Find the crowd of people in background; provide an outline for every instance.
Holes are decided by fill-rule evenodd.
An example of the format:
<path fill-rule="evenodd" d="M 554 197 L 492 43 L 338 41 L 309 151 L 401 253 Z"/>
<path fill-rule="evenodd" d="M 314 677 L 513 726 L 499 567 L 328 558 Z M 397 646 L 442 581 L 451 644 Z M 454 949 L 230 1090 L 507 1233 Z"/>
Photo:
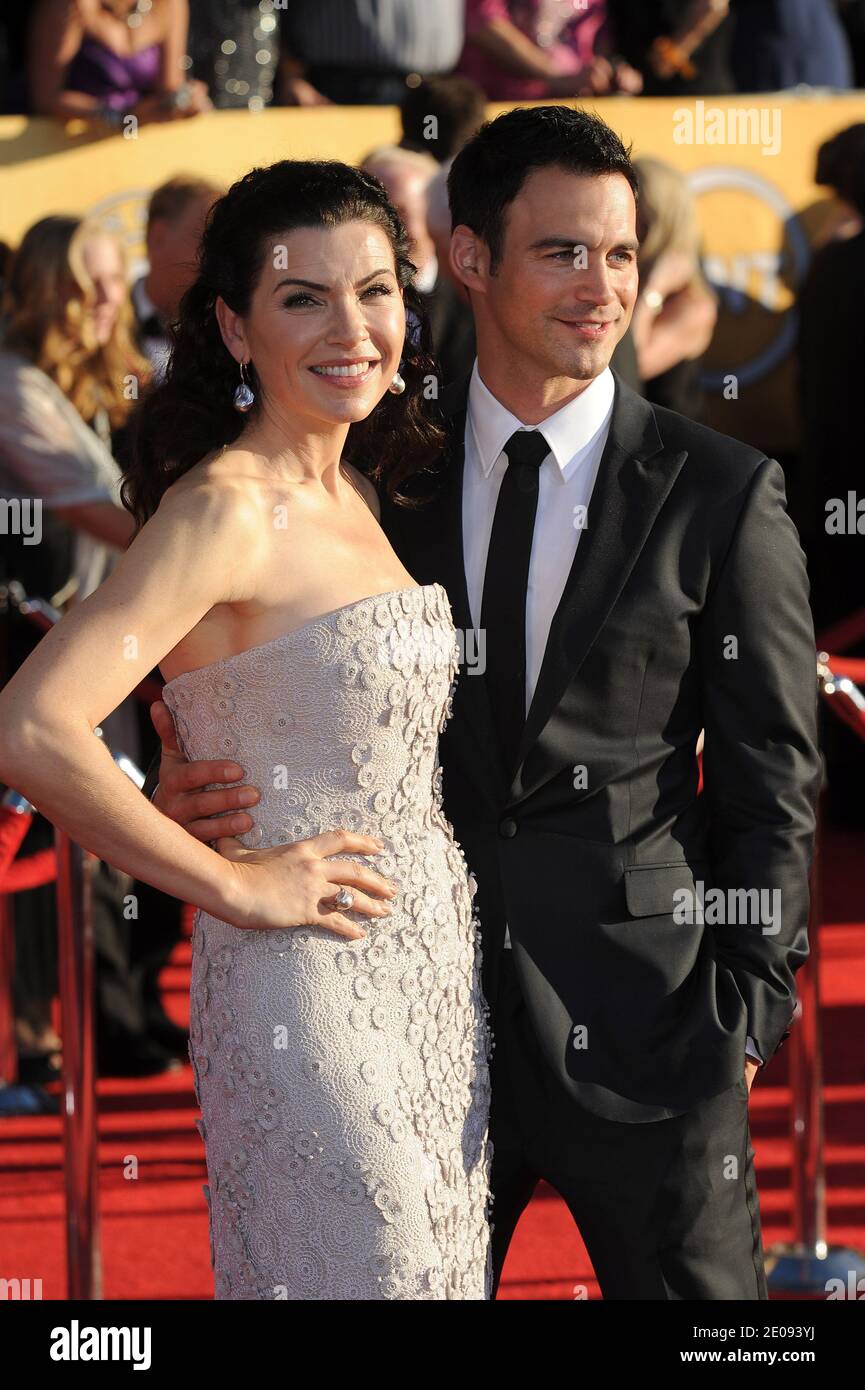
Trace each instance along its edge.
<path fill-rule="evenodd" d="M 700 95 L 786 90 L 803 85 L 841 89 L 865 85 L 865 0 L 434 0 L 187 0 L 35 0 L 31 6 L 10 6 L 0 26 L 0 110 L 61 118 L 84 117 L 118 129 L 130 114 L 141 123 L 187 119 L 212 108 L 260 110 L 271 105 L 398 104 L 425 78 L 457 73 L 476 84 L 488 101 L 543 100 L 581 96 Z"/>
<path fill-rule="evenodd" d="M 294 0 L 284 9 L 269 0 L 37 0 L 2 19 L 0 54 L 7 110 L 63 119 L 83 117 L 117 130 L 130 113 L 141 123 L 188 119 L 213 108 L 395 103 L 402 111 L 400 143 L 368 151 L 361 168 L 382 182 L 407 227 L 444 384 L 469 373 L 475 356 L 474 325 L 465 292 L 450 272 L 447 173 L 455 153 L 484 120 L 486 101 L 670 94 L 680 96 L 865 85 L 865 0 L 406 0 Z M 196 250 L 207 212 L 224 189 L 195 175 L 180 173 L 152 192 L 146 222 L 147 271 L 131 284 L 120 240 L 97 223 L 64 214 L 43 218 L 0 261 L 0 496 L 43 498 L 43 543 L 33 547 L 7 537 L 5 573 L 60 611 L 95 588 L 131 537 L 132 521 L 118 499 L 128 417 L 136 395 L 165 374 L 178 304 L 194 275 Z M 834 197 L 799 298 L 802 449 L 790 466 L 794 516 L 809 554 L 817 628 L 865 601 L 861 564 L 852 544 L 829 546 L 817 519 L 820 498 L 856 486 L 860 365 L 865 357 L 865 127 L 865 122 L 838 132 L 819 152 L 814 179 Z M 612 367 L 653 402 L 702 420 L 701 366 L 715 331 L 719 301 L 703 270 L 697 214 L 684 176 L 661 159 L 638 159 L 640 297 Z M 187 1041 L 162 1008 L 157 979 L 180 933 L 180 909 L 140 883 L 138 920 L 127 921 L 122 905 L 130 883 L 102 864 L 95 891 L 99 1065 L 104 1074 L 148 1075 L 176 1067 Z M 16 895 L 16 1016 L 23 1077 L 44 1082 L 58 1073 L 60 1041 L 51 1027 L 50 1005 L 57 986 L 52 886 Z M 112 733 L 128 754 L 147 763 L 154 739 L 146 712 L 131 699 L 116 713 Z M 21 622 L 14 627 L 7 657 L 14 670 L 37 637 Z M 49 845 L 52 828 L 36 817 L 24 853 Z"/>

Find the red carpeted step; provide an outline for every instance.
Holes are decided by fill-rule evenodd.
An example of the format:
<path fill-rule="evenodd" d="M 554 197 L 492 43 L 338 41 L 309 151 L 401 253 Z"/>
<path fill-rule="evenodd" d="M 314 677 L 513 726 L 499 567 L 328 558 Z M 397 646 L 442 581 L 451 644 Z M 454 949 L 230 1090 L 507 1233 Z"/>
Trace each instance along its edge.
<path fill-rule="evenodd" d="M 104 1297 L 124 1299 L 207 1299 L 212 1297 L 206 1206 L 201 1186 L 206 1180 L 203 1146 L 195 1129 L 196 1109 L 189 1065 L 176 1074 L 139 1081 L 113 1079 L 98 1083 Z M 827 924 L 821 931 L 821 996 L 823 1008 L 827 1205 L 830 1241 L 865 1247 L 865 936 L 865 874 L 861 835 L 835 833 L 828 839 L 824 871 Z M 65 1296 L 61 1121 L 40 1117 L 0 1120 L 0 1277 L 42 1278 L 45 1299 Z M 503 1299 L 570 1300 L 600 1296 L 588 1256 L 563 1201 L 545 1184 L 541 1184 L 523 1217 L 510 1250 L 499 1296 Z M 786 1049 L 782 1049 L 752 1092 L 751 1117 L 766 1246 L 791 1237 L 790 1149 Z M 188 1022 L 191 911 L 184 913 L 184 936 L 162 978 L 166 1008 L 179 1023 Z"/>

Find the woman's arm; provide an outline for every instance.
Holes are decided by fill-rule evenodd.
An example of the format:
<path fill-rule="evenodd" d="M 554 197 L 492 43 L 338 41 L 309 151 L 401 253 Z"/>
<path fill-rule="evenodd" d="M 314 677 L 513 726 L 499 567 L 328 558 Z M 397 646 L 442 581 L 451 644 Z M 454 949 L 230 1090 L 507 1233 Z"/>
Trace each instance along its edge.
<path fill-rule="evenodd" d="M 216 603 L 232 600 L 245 590 L 236 577 L 237 555 L 254 574 L 256 543 L 242 515 L 226 500 L 224 490 L 198 488 L 165 500 L 103 585 L 52 628 L 0 695 L 0 776 L 26 795 L 49 819 L 99 857 L 171 894 L 227 920 L 238 920 L 237 875 L 233 865 L 158 813 L 113 763 L 109 751 L 93 734 L 96 727 Z"/>
<path fill-rule="evenodd" d="M 162 0 L 166 11 L 164 35 L 162 41 L 162 64 L 159 87 L 159 91 L 177 91 L 183 84 L 187 76 L 181 65 L 187 49 L 189 22 L 189 11 L 188 0 Z"/>
<path fill-rule="evenodd" d="M 54 508 L 55 512 L 72 527 L 122 551 L 131 541 L 135 525 L 129 513 L 109 502 L 98 502 Z"/>
<path fill-rule="evenodd" d="M 694 0 L 685 16 L 681 27 L 671 35 L 674 43 L 681 48 L 688 57 L 717 29 L 729 13 L 729 0 Z"/>
<path fill-rule="evenodd" d="M 575 94 L 589 83 L 589 69 L 579 73 L 562 74 L 554 59 L 511 21 L 505 4 L 487 0 L 484 4 L 475 7 L 477 14 L 474 21 L 469 16 L 468 39 L 473 43 L 504 71 L 518 76 L 542 79 L 547 82 L 550 95 L 566 96 Z"/>
<path fill-rule="evenodd" d="M 66 73 L 83 40 L 84 30 L 76 5 L 70 0 L 41 0 L 32 18 L 28 44 L 28 81 L 31 105 L 35 114 L 56 117 L 92 117 L 97 113 L 101 104 L 98 98 L 85 93 L 64 90 Z"/>
<path fill-rule="evenodd" d="M 7 486 L 59 515 L 73 528 L 122 550 L 130 543 L 134 528 L 131 516 L 120 503 L 117 490 L 121 470 L 104 445 L 85 424 L 65 396 L 38 368 L 20 358 L 5 359 L 0 373 L 0 456 L 4 465 Z"/>
<path fill-rule="evenodd" d="M 649 381 L 684 360 L 691 360 L 702 355 L 711 343 L 717 319 L 717 303 L 711 292 L 695 287 L 687 287 L 667 297 L 659 313 L 653 314 L 641 295 L 631 323 L 640 375 L 644 381 Z"/>
<path fill-rule="evenodd" d="M 72 0 L 41 0 L 31 23 L 28 58 L 28 81 L 32 108 L 36 114 L 60 118 L 109 119 L 104 113 L 105 103 L 101 98 L 65 88 L 66 75 L 86 33 L 78 9 Z M 140 123 L 161 122 L 184 118 L 210 108 L 206 87 L 199 81 L 187 82 L 180 63 L 184 55 L 188 25 L 188 0 L 166 0 L 167 12 L 160 90 L 143 97 L 125 114 L 134 115 Z M 168 102 L 165 93 L 175 91 L 188 84 L 191 99 L 186 107 L 175 107 Z M 116 117 L 109 122 L 115 129 Z"/>
<path fill-rule="evenodd" d="M 558 74 L 554 65 L 541 48 L 536 44 L 506 17 L 494 17 L 471 33 L 471 41 L 504 70 L 515 75 L 550 79 Z"/>
<path fill-rule="evenodd" d="M 48 633 L 0 695 L 0 775 L 77 842 L 124 871 L 239 927 L 257 929 L 314 924 L 352 939 L 365 935 L 361 926 L 330 906 L 338 885 L 356 888 L 353 912 L 381 917 L 391 910 L 376 899 L 391 897 L 396 890 L 366 865 L 331 860 L 330 855 L 379 853 L 385 846 L 375 839 L 337 828 L 306 840 L 255 852 L 228 838 L 220 841 L 218 854 L 156 811 L 114 764 L 107 748 L 94 736 L 94 729 L 216 604 L 247 600 L 255 594 L 258 560 L 265 533 L 258 510 L 221 487 L 202 485 L 166 497 L 108 579 Z"/>

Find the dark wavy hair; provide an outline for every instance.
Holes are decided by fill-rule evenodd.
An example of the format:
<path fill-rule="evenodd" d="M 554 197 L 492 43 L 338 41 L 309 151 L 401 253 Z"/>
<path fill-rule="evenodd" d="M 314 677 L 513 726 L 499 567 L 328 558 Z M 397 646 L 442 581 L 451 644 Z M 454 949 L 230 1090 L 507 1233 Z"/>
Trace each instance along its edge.
<path fill-rule="evenodd" d="M 396 273 L 407 311 L 416 320 L 407 333 L 400 370 L 407 387 L 400 397 L 387 393 L 367 418 L 350 426 L 343 455 L 377 484 L 383 484 L 392 501 L 413 507 L 418 502 L 398 489 L 408 477 L 426 468 L 441 452 L 446 436 L 436 409 L 427 398 L 427 379 L 438 377 L 424 305 L 412 281 L 417 267 L 410 261 L 408 234 L 380 181 L 340 161 L 284 161 L 251 170 L 214 203 L 208 215 L 199 250 L 197 278 L 181 300 L 177 322 L 172 325 L 173 346 L 164 382 L 143 398 L 130 422 L 131 461 L 124 474 L 121 498 L 140 526 L 154 513 L 165 490 L 211 451 L 238 438 L 247 419 L 233 408 L 233 395 L 239 380 L 238 364 L 223 343 L 215 312 L 218 295 L 240 316 L 247 312 L 273 236 L 305 227 L 333 227 L 357 220 L 374 223 L 384 229 L 393 250 Z M 247 372 L 253 391 L 259 386 L 253 363 Z"/>

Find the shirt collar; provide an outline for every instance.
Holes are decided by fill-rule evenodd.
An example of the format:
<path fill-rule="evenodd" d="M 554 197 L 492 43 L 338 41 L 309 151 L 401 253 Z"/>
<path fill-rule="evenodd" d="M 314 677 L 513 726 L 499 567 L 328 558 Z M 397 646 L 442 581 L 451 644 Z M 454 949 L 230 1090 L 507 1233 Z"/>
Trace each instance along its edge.
<path fill-rule="evenodd" d="M 510 436 L 521 428 L 536 428 L 542 433 L 563 476 L 567 476 L 602 429 L 606 427 L 612 414 L 615 391 L 615 380 L 609 366 L 578 396 L 535 426 L 528 426 L 509 411 L 489 390 L 482 380 L 475 360 L 468 391 L 468 415 L 478 461 L 484 476 L 488 477 Z"/>

